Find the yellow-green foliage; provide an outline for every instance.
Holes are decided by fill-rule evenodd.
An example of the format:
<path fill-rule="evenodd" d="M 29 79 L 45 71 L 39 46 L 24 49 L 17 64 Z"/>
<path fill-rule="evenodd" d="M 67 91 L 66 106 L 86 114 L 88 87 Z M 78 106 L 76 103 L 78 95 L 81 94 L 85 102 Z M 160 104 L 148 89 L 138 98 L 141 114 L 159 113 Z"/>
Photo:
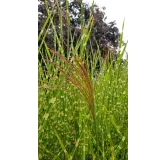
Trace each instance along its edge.
<path fill-rule="evenodd" d="M 76 45 L 70 44 L 69 48 L 70 48 L 73 55 L 71 59 L 65 57 L 63 53 L 62 38 L 57 36 L 55 31 L 55 39 L 58 43 L 59 51 L 54 51 L 48 48 L 45 42 L 45 35 L 48 33 L 44 32 L 39 34 L 39 40 L 41 40 L 41 44 L 39 44 L 39 54 L 42 58 L 39 62 L 38 66 L 39 68 L 39 88 L 38 93 L 39 97 L 38 116 L 38 132 L 39 160 L 88 160 L 93 159 L 100 160 L 104 160 L 108 159 L 113 160 L 128 160 L 128 81 L 127 58 L 122 63 L 122 61 L 126 46 L 118 45 L 121 47 L 118 53 L 118 58 L 114 66 L 111 59 L 103 59 L 99 50 L 90 59 L 90 63 L 84 58 L 87 53 L 86 50 L 86 45 L 91 29 L 93 26 L 93 16 L 90 17 L 88 26 L 83 29 L 81 36 Z M 53 26 L 52 19 L 53 14 L 48 11 L 49 15 L 43 28 L 47 29 L 48 24 Z M 96 71 L 96 67 L 98 60 L 100 63 L 100 69 Z M 120 43 L 122 43 L 123 34 L 122 33 Z"/>

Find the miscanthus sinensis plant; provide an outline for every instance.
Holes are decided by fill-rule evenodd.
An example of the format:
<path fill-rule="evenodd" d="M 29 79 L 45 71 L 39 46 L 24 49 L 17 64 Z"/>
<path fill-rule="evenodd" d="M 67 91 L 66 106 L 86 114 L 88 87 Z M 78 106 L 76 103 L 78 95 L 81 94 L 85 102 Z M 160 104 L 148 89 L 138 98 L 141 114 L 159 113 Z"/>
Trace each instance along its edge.
<path fill-rule="evenodd" d="M 39 149 L 38 156 L 38 160 L 89 160 L 93 159 L 100 160 L 128 160 L 128 68 L 128 60 L 123 58 L 127 45 L 122 46 L 123 34 L 123 30 L 120 38 L 118 55 L 115 63 L 111 58 L 111 53 L 108 53 L 107 57 L 103 58 L 99 49 L 98 51 L 89 57 L 86 47 L 94 20 L 93 16 L 90 17 L 88 25 L 82 27 L 82 33 L 75 46 L 71 43 L 68 47 L 72 56 L 69 55 L 65 56 L 62 44 L 63 38 L 57 34 L 56 29 L 52 20 L 54 15 L 47 7 L 48 17 L 44 25 L 41 33 L 39 33 L 39 40 L 40 42 L 38 51 L 41 58 L 38 63 L 39 72 L 38 76 L 39 82 L 38 98 L 39 102 L 38 111 L 38 145 Z M 57 50 L 53 50 L 48 47 L 45 41 L 45 38 L 48 32 L 47 27 L 51 25 L 54 31 L 54 40 L 57 46 Z M 69 38 L 72 40 L 73 36 L 69 34 Z M 98 63 L 101 66 L 97 69 Z M 70 24 L 68 27 L 70 33 Z M 124 28 L 124 23 L 122 29 Z"/>

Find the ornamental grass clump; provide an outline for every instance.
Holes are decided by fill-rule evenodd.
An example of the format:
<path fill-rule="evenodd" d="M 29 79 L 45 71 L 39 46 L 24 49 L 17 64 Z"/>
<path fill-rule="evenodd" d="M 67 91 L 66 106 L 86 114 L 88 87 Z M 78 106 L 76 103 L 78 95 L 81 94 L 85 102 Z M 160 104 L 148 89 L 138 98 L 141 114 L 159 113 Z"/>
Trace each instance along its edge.
<path fill-rule="evenodd" d="M 127 160 L 128 158 L 128 59 L 122 57 L 124 56 L 127 44 L 122 45 L 123 39 L 123 33 L 124 23 L 122 29 L 122 33 L 119 42 L 119 47 L 117 53 L 117 60 L 113 61 L 110 56 L 104 58 L 99 48 L 93 52 L 93 46 L 88 46 L 90 39 L 89 39 L 95 20 L 92 13 L 86 25 L 83 22 L 83 16 L 81 19 L 82 23 L 80 36 L 75 39 L 74 35 L 71 34 L 70 21 L 66 24 L 68 28 L 67 31 L 67 42 L 64 42 L 63 35 L 64 31 L 62 27 L 64 25 L 62 12 L 60 4 L 56 3 L 57 11 L 56 13 L 48 8 L 46 0 L 43 0 L 46 6 L 47 16 L 41 32 L 39 34 L 39 45 L 38 52 L 39 56 L 38 67 L 38 151 L 38 160 L 92 160 Z M 50 28 L 52 29 L 54 34 L 53 36 L 54 48 L 48 46 L 46 38 L 49 33 Z M 53 19 L 58 12 L 59 18 L 59 28 L 56 28 Z M 66 11 L 68 11 L 67 2 L 66 4 Z M 89 54 L 89 47 L 92 48 Z M 96 42 L 97 47 L 99 42 Z M 110 51 L 108 55 L 112 54 Z"/>

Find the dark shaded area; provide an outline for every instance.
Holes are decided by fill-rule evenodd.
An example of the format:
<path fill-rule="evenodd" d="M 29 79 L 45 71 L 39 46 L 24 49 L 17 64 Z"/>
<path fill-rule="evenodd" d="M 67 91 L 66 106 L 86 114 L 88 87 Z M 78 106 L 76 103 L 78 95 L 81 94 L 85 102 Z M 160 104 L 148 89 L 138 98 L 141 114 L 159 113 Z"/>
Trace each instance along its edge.
<path fill-rule="evenodd" d="M 98 49 L 96 42 L 97 40 L 98 45 L 103 57 L 107 55 L 109 49 L 113 52 L 111 53 L 116 53 L 116 48 L 117 50 L 120 35 L 119 31 L 116 25 L 115 21 L 109 22 L 111 23 L 106 23 L 105 20 L 106 18 L 104 10 L 106 8 L 101 9 L 96 5 L 95 4 L 92 13 L 94 17 L 94 25 L 91 31 L 90 40 L 89 40 L 87 45 L 87 49 L 89 53 L 92 53 L 92 49 L 93 49 L 93 53 Z M 81 33 L 81 12 L 83 16 L 83 21 L 84 25 L 87 25 L 90 14 L 92 7 L 85 3 L 82 3 L 82 10 L 80 1 L 75 1 L 73 2 L 68 2 L 70 19 L 70 24 L 71 34 L 74 35 L 74 43 L 75 45 Z M 69 35 L 68 26 L 66 6 L 66 0 L 59 0 L 59 7 L 61 7 L 62 11 L 63 32 L 61 35 L 60 24 L 60 17 L 56 3 L 54 3 L 50 0 L 46 0 L 48 3 L 49 10 L 51 11 L 55 5 L 54 13 L 55 11 L 56 13 L 53 20 L 57 31 L 58 36 L 62 38 L 64 41 L 63 47 L 66 53 L 69 51 L 67 46 L 70 46 L 70 40 L 68 39 Z M 40 33 L 42 27 L 47 17 L 46 7 L 42 0 L 37 0 L 41 3 L 38 6 L 38 32 Z M 55 48 L 54 39 L 54 35 L 53 30 L 51 25 L 50 25 L 48 34 L 47 35 L 45 40 L 48 46 L 49 47 L 53 49 L 58 50 L 58 48 Z"/>

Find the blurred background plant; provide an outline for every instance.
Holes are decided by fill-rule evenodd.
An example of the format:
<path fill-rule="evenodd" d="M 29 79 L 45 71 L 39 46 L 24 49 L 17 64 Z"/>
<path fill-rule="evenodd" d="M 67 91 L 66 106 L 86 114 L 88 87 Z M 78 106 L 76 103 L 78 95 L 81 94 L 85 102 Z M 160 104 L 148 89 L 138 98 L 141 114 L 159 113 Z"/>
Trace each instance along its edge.
<path fill-rule="evenodd" d="M 72 43 L 75 45 L 82 32 L 82 28 L 87 26 L 90 15 L 90 11 L 94 18 L 94 22 L 90 37 L 86 47 L 89 53 L 95 51 L 99 48 L 101 51 L 103 56 L 107 54 L 108 50 L 111 50 L 112 52 L 116 52 L 118 45 L 120 35 L 119 30 L 116 26 L 116 25 L 115 21 L 114 21 L 107 23 L 105 21 L 107 18 L 104 12 L 105 8 L 101 9 L 98 5 L 94 4 L 93 6 L 86 3 L 84 3 L 80 0 L 81 1 L 70 1 L 62 0 L 56 1 L 48 0 L 42 1 L 44 0 L 39 0 L 39 4 L 38 9 L 39 12 L 38 17 L 38 28 L 39 33 L 40 33 L 45 22 L 48 17 L 48 9 L 55 14 L 52 18 L 52 22 L 54 26 L 47 24 L 48 33 L 46 36 L 45 41 L 46 41 L 48 46 L 53 49 L 58 50 L 55 39 L 54 38 L 55 30 L 56 28 L 56 33 L 57 35 L 62 37 L 60 38 L 63 39 L 63 43 L 62 43 L 65 51 L 68 52 L 68 48 L 65 44 L 66 42 L 69 47 L 70 42 L 71 43 L 70 35 L 73 35 L 73 41 Z M 45 2 L 47 2 L 47 5 L 45 5 Z"/>

